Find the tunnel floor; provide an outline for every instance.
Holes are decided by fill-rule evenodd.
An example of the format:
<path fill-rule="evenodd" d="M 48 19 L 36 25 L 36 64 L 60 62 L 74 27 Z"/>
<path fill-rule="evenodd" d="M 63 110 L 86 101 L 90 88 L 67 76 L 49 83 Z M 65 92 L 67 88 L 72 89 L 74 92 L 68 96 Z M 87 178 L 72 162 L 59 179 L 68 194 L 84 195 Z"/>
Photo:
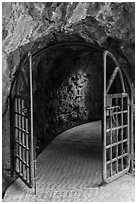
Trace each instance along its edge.
<path fill-rule="evenodd" d="M 36 180 L 37 186 L 37 194 L 35 195 L 33 189 L 28 189 L 22 181 L 18 178 L 8 189 L 5 194 L 3 201 L 8 202 L 19 202 L 39 201 L 52 201 L 56 202 L 63 201 L 123 201 L 134 201 L 134 178 L 129 175 L 125 175 L 113 182 L 104 186 L 98 187 L 101 181 L 102 158 L 101 149 L 101 122 L 99 121 L 90 123 L 84 124 L 71 129 L 64 132 L 55 138 L 37 158 Z M 122 184 L 124 189 L 127 184 L 126 194 L 123 188 L 123 196 L 115 196 L 119 194 L 119 190 L 122 194 Z M 117 192 L 112 196 L 110 192 L 110 188 Z"/>

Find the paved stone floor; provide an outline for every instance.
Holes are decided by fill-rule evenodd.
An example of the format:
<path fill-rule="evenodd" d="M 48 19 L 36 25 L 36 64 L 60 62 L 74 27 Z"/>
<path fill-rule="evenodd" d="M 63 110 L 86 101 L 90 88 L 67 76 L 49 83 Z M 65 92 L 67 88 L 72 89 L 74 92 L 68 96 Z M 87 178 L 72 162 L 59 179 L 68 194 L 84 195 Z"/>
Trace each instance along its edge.
<path fill-rule="evenodd" d="M 110 201 L 134 201 L 135 192 L 134 191 L 134 178 L 130 175 L 126 175 L 109 184 L 99 187 L 97 186 L 101 181 L 101 161 L 102 163 L 101 154 L 101 126 L 99 121 L 91 123 L 85 124 L 71 129 L 63 133 L 53 140 L 39 156 L 37 159 L 37 172 L 36 170 L 37 178 L 36 180 L 37 184 L 37 194 L 35 195 L 33 189 L 28 189 L 20 179 L 17 179 L 7 190 L 4 197 L 3 202 L 43 202 L 47 201 L 62 202 L 62 201 L 67 202 L 74 201 L 84 202 L 88 201 L 92 202 L 103 201 L 101 202 Z"/>

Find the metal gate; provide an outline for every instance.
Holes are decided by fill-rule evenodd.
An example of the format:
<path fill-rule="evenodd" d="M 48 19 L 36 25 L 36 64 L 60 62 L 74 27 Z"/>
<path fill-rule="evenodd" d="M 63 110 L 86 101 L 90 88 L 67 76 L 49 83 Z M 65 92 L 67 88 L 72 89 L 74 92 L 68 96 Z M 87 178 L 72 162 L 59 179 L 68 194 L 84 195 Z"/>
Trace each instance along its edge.
<path fill-rule="evenodd" d="M 102 53 L 103 51 L 104 67 L 104 79 L 103 102 L 103 107 L 104 107 L 102 115 L 103 115 L 102 123 L 103 153 L 103 166 L 102 177 L 103 181 L 107 183 L 122 175 L 129 170 L 130 165 L 130 161 L 129 156 L 133 154 L 133 123 L 132 119 L 133 113 L 132 106 L 131 104 L 130 111 L 130 116 L 131 122 L 129 122 L 129 102 L 130 102 L 128 93 L 126 93 L 122 74 L 119 65 L 113 55 L 109 52 L 103 49 L 87 43 L 77 42 L 65 42 L 50 46 L 42 49 L 33 54 L 33 59 L 44 52 L 52 48 L 62 46 L 72 45 L 76 45 L 87 46 L 93 49 L 96 49 Z M 15 79 L 12 85 L 10 95 L 10 105 L 11 147 L 11 172 L 12 176 L 15 174 L 19 176 L 29 188 L 35 187 L 36 191 L 35 171 L 36 159 L 34 148 L 33 127 L 33 100 L 32 77 L 32 56 L 30 52 L 29 55 L 24 56 L 22 60 L 16 73 Z M 122 87 L 122 92 L 110 94 L 109 92 L 117 75 L 119 75 Z M 107 76 L 106 69 L 107 71 L 107 56 L 109 56 L 112 60 L 116 66 L 113 71 L 107 84 L 106 76 Z M 129 127 L 131 132 L 130 139 L 130 143 L 129 140 Z M 131 166 L 133 166 L 133 162 L 131 162 Z M 133 99 L 131 103 L 133 103 Z"/>
<path fill-rule="evenodd" d="M 33 141 L 33 107 L 32 86 L 32 58 L 30 52 L 25 61 L 22 62 L 15 78 L 10 96 L 10 111 L 11 133 L 11 172 L 12 176 L 15 174 L 22 179 L 22 180 L 29 188 L 36 187 L 35 182 L 35 163 Z"/>
<path fill-rule="evenodd" d="M 117 178 L 129 171 L 130 165 L 130 161 L 129 154 L 130 156 L 129 147 L 129 97 L 125 90 L 122 73 L 121 72 L 118 64 L 114 57 L 110 52 L 106 51 L 104 53 L 104 104 L 103 125 L 103 177 L 103 181 L 107 183 L 112 181 Z M 119 75 L 120 80 L 121 82 L 122 92 L 120 93 L 115 93 L 109 94 L 109 91 L 117 75 Z M 109 69 L 109 67 L 107 67 L 107 58 L 108 56 L 113 60 L 116 66 L 108 82 L 108 84 L 106 84 L 106 79 L 107 69 Z"/>

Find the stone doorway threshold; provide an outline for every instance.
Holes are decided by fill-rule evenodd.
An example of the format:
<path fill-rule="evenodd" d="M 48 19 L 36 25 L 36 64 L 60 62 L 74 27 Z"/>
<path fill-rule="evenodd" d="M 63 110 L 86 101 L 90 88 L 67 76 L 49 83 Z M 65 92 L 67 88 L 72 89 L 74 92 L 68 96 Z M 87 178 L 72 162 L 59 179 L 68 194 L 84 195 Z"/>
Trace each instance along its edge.
<path fill-rule="evenodd" d="M 57 202 L 73 202 L 77 201 L 81 202 L 91 201 L 89 202 L 122 201 L 134 201 L 135 193 L 134 189 L 135 185 L 134 177 L 130 175 L 126 175 L 109 184 L 99 187 L 98 185 L 101 181 L 102 155 L 101 157 L 101 124 L 100 120 L 95 122 L 89 123 L 75 127 L 62 133 L 62 134 L 56 137 L 37 158 L 37 168 L 36 172 L 37 176 L 36 180 L 37 184 L 37 193 L 35 196 L 32 189 L 28 189 L 22 181 L 18 179 L 8 188 L 5 194 L 3 201 L 6 202 L 43 202 L 47 201 L 48 202 L 52 201 Z"/>

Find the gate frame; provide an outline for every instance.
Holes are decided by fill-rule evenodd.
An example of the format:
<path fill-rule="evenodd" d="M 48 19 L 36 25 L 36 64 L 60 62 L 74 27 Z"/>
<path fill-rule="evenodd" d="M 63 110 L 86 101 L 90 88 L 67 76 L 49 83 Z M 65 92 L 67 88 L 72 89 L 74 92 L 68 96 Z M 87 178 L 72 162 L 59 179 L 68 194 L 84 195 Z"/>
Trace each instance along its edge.
<path fill-rule="evenodd" d="M 127 81 L 129 87 L 130 93 L 130 95 L 128 92 L 129 102 L 129 119 L 128 117 L 129 123 L 129 148 L 130 156 L 129 154 L 130 162 L 130 167 L 129 169 L 132 174 L 133 170 L 133 159 L 134 155 L 133 132 L 133 106 L 134 108 L 133 99 L 133 87 L 131 83 L 131 81 L 128 75 L 124 69 L 120 66 L 118 62 L 114 56 L 110 51 L 106 50 L 103 53 L 104 72 L 103 81 L 104 79 L 103 88 L 103 104 L 104 110 L 106 105 L 106 104 L 105 100 L 107 95 L 108 90 L 108 86 L 106 86 L 106 68 L 106 59 L 108 55 L 111 58 L 115 64 L 116 65 L 114 69 L 118 68 L 119 76 L 120 74 L 121 83 L 123 91 L 124 94 L 125 92 L 125 87 L 123 75 L 124 76 Z M 105 127 L 104 126 L 104 118 L 105 110 L 104 111 L 102 122 L 102 136 L 104 136 Z M 103 141 L 104 137 L 102 137 L 102 143 L 105 142 Z M 103 161 L 105 156 L 106 155 L 103 155 Z M 103 174 L 102 172 L 102 175 L 104 178 Z M 105 148 L 104 146 L 103 149 Z M 113 71 L 112 73 L 114 73 Z"/>
<path fill-rule="evenodd" d="M 131 154 L 130 134 L 130 126 L 132 129 L 132 126 L 129 121 L 130 112 L 129 107 L 132 102 L 129 102 L 129 94 L 125 92 L 125 86 L 123 77 L 122 72 L 120 68 L 119 64 L 115 58 L 110 52 L 106 50 L 103 54 L 104 72 L 104 78 L 103 76 L 104 81 L 103 88 L 103 103 L 104 111 L 102 123 L 102 135 L 105 136 L 101 139 L 103 139 L 102 144 L 103 142 L 103 161 L 102 180 L 104 183 L 108 183 L 118 178 L 125 173 L 129 171 L 130 168 L 130 162 L 127 163 L 129 163 L 127 167 L 123 170 L 108 178 L 107 179 L 106 161 L 106 129 L 107 131 L 106 124 L 106 110 L 107 112 L 106 100 L 109 95 L 108 92 L 115 78 L 119 71 L 120 80 L 123 92 L 118 94 L 112 94 L 113 96 L 118 97 L 118 95 L 123 95 L 127 94 L 127 115 L 127 119 L 128 123 L 127 132 L 128 136 L 127 138 L 129 143 L 128 146 L 129 150 L 128 153 L 130 153 L 128 156 L 129 157 L 129 161 L 132 160 L 130 154 Z M 109 81 L 108 84 L 106 82 L 107 72 L 107 56 L 111 58 L 111 60 L 115 63 L 115 67 L 113 71 Z M 133 164 L 131 165 L 132 167 L 133 165 Z M 132 119 L 131 120 L 132 122 Z"/>
<path fill-rule="evenodd" d="M 32 90 L 33 92 L 32 81 L 32 57 L 31 52 L 27 52 L 29 53 L 25 54 L 20 63 L 18 66 L 19 69 L 16 70 L 15 74 L 10 91 L 9 101 L 10 103 L 10 154 L 11 175 L 14 179 L 15 175 L 16 175 L 21 178 L 21 179 L 29 188 L 33 188 L 34 186 L 35 193 L 36 195 L 36 176 L 35 178 L 36 158 L 35 151 L 33 151 L 34 147 L 33 140 L 34 139 L 33 134 L 33 95 Z M 19 111 L 18 113 L 18 110 L 16 114 L 15 108 L 15 103 L 14 103 L 16 98 L 20 99 L 21 101 L 24 97 L 25 98 L 27 99 L 29 103 L 29 107 L 25 108 L 27 111 L 29 115 L 27 118 L 28 122 L 28 139 L 24 141 L 26 142 L 27 140 L 29 149 L 28 152 L 29 172 L 29 181 L 25 179 L 24 178 L 24 174 L 17 172 L 15 158 L 17 158 L 17 154 L 15 154 L 16 150 L 16 144 L 18 141 L 14 138 L 19 136 L 15 135 L 15 129 L 19 127 L 15 127 L 15 114 L 20 115 L 21 118 L 20 121 L 22 123 L 22 115 L 25 118 L 21 113 L 21 116 Z M 19 77 L 21 77 L 23 81 L 23 85 L 25 85 L 25 89 L 27 93 L 27 95 L 23 96 L 17 94 L 18 88 Z M 29 76 L 26 80 L 25 75 L 21 68 L 26 65 L 27 62 L 27 68 L 29 68 L 28 72 Z M 25 131 L 22 129 L 22 125 L 21 123 L 21 127 L 20 131 L 23 132 Z M 21 138 L 21 146 L 24 146 Z M 27 162 L 22 159 L 22 163 Z M 19 158 L 20 160 L 20 155 Z"/>
<path fill-rule="evenodd" d="M 17 67 L 14 78 L 12 82 L 12 83 L 9 96 L 10 108 L 10 137 L 11 163 L 11 176 L 14 176 L 14 164 L 15 166 L 14 157 L 14 151 L 15 151 L 14 147 L 14 143 L 13 128 L 12 129 L 13 124 L 12 120 L 13 108 L 12 94 L 12 90 L 17 79 L 18 79 L 19 73 L 21 70 L 21 68 L 26 62 L 29 55 L 31 59 L 31 68 L 32 70 L 32 65 L 33 59 L 34 59 L 43 53 L 48 51 L 54 48 L 68 46 L 79 46 L 88 47 L 94 49 L 96 50 L 94 51 L 101 51 L 103 59 L 104 59 L 104 55 L 108 54 L 108 53 L 113 57 L 114 57 L 115 61 L 119 68 L 119 70 L 121 74 L 120 75 L 124 76 L 127 81 L 129 88 L 130 92 L 129 97 L 130 95 L 130 122 L 130 155 L 129 155 L 131 159 L 130 162 L 130 170 L 132 173 L 133 169 L 133 157 L 134 153 L 133 140 L 133 90 L 131 82 L 129 77 L 124 69 L 120 66 L 119 65 L 113 54 L 108 51 L 104 48 L 102 48 L 93 44 L 85 42 L 75 41 L 68 41 L 64 42 L 59 42 L 55 44 L 51 44 L 33 53 L 31 51 L 32 49 L 25 53 L 18 66 Z M 105 93 L 103 90 L 102 96 L 103 100 L 102 101 L 102 126 L 102 150 L 103 148 L 104 128 L 104 120 L 103 122 L 104 114 L 104 99 Z M 103 81 L 106 81 L 106 73 L 104 69 L 103 69 L 103 73 L 105 73 L 101 76 L 103 77 Z M 31 123 L 33 123 L 33 114 L 31 114 Z M 102 168 L 104 164 L 102 159 Z M 33 95 L 31 95 L 32 100 L 33 99 Z M 32 107 L 33 109 L 33 101 L 32 103 Z M 123 85 L 124 87 L 124 83 L 123 81 Z M 32 112 L 34 110 L 31 110 L 31 111 Z M 124 77 L 120 78 L 122 79 Z M 29 85 L 32 86 L 32 84 Z M 33 143 L 32 146 L 33 148 Z M 104 155 L 103 158 L 104 160 Z M 104 68 L 104 64 L 103 67 Z"/>

